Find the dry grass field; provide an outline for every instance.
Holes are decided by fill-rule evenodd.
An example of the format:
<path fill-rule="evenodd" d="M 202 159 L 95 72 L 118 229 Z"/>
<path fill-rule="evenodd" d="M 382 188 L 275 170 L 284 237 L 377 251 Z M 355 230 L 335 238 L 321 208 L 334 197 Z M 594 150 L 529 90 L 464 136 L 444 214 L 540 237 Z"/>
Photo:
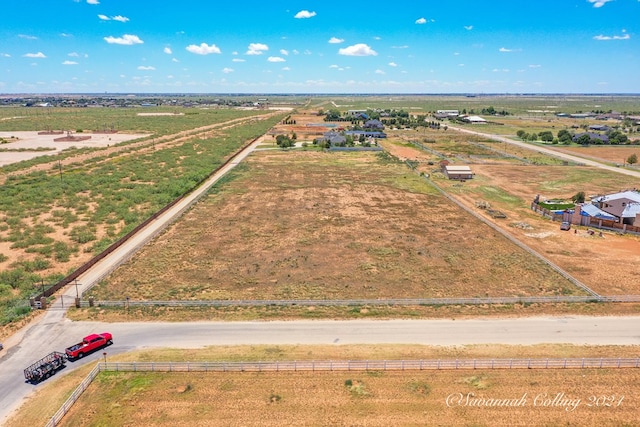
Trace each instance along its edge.
<path fill-rule="evenodd" d="M 432 187 L 403 164 L 385 161 L 376 153 L 270 152 L 256 153 L 213 195 L 200 203 L 166 232 L 92 291 L 97 299 L 121 299 L 124 294 L 133 299 L 351 299 L 547 295 L 578 295 L 582 292 L 546 265 L 463 211 L 435 191 Z"/>
<path fill-rule="evenodd" d="M 589 235 L 586 227 L 574 226 L 570 232 L 559 231 L 559 223 L 541 217 L 530 210 L 530 203 L 537 194 L 542 198 L 570 200 L 573 195 L 582 190 L 587 196 L 619 191 L 623 189 L 640 188 L 640 180 L 591 167 L 491 163 L 470 165 L 475 174 L 473 179 L 462 182 L 446 180 L 436 166 L 430 166 L 422 162 L 417 170 L 431 175 L 434 182 L 470 209 L 482 215 L 555 263 L 597 292 L 606 295 L 640 293 L 637 269 L 633 268 L 640 260 L 640 237 L 605 231 L 602 237 L 598 234 Z M 414 147 L 394 144 L 385 144 L 385 148 L 401 158 L 412 159 L 424 152 Z M 479 202 L 488 203 L 491 208 L 506 213 L 506 218 L 496 219 L 487 214 L 486 210 L 477 208 Z"/>
<path fill-rule="evenodd" d="M 290 425 L 375 426 L 401 425 L 406 426 L 520 426 L 539 425 L 620 426 L 637 424 L 640 371 L 633 369 L 614 370 L 517 370 L 408 371 L 245 373 L 101 373 L 59 425 L 64 426 L 245 426 L 249 425 L 272 426 Z M 172 350 L 136 353 L 120 356 L 125 360 L 317 360 L 429 358 L 543 357 L 606 357 L 612 355 L 631 357 L 637 355 L 637 347 L 510 346 L 474 346 L 455 348 L 411 346 L 259 346 L 255 347 L 228 347 L 199 350 Z M 5 426 L 22 427 L 44 424 L 90 367 L 56 379 L 37 392 L 38 396 L 48 396 L 46 403 L 36 397 L 23 407 Z M 502 399 L 521 403 L 517 406 L 491 406 L 490 399 Z"/>

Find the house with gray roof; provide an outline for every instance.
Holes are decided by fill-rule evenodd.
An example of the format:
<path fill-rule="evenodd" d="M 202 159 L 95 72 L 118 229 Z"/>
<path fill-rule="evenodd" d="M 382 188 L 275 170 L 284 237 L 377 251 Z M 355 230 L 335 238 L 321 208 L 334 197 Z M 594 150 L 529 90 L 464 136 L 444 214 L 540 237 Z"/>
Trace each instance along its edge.
<path fill-rule="evenodd" d="M 640 225 L 640 192 L 633 190 L 627 190 L 616 193 L 600 196 L 592 199 L 592 204 L 606 213 L 615 217 L 617 221 L 622 224 L 635 225 Z"/>

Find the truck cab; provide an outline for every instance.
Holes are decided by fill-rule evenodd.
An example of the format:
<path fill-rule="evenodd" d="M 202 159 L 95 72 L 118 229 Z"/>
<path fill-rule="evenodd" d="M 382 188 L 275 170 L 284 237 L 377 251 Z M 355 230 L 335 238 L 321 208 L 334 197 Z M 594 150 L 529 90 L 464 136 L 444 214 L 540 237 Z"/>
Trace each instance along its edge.
<path fill-rule="evenodd" d="M 92 352 L 112 344 L 112 335 L 106 332 L 99 334 L 92 334 L 84 337 L 82 341 L 69 347 L 65 351 L 67 357 L 71 360 L 79 359 Z"/>

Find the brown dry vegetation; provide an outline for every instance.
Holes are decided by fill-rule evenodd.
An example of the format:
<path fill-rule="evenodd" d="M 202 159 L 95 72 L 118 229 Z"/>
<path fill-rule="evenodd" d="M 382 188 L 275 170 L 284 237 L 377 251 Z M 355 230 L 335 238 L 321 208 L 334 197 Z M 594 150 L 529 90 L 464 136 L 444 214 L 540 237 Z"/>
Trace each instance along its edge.
<path fill-rule="evenodd" d="M 416 425 L 478 425 L 482 426 L 547 425 L 635 425 L 640 389 L 640 371 L 632 369 L 577 370 L 516 370 L 411 371 L 244 373 L 102 373 L 92 384 L 62 421 L 61 426 L 100 425 L 120 426 L 165 425 L 177 426 L 246 425 L 353 425 L 363 426 Z M 547 357 L 606 357 L 612 355 L 631 357 L 637 354 L 637 347 L 515 346 L 470 346 L 450 348 L 408 345 L 400 346 L 265 346 L 218 347 L 200 350 L 184 350 L 146 351 L 114 357 L 111 362 L 129 360 L 147 361 L 208 360 L 333 360 L 434 358 Z M 66 376 L 53 379 L 7 423 L 7 427 L 42 425 L 91 367 L 87 367 Z M 526 393 L 526 403 L 519 407 L 497 407 L 447 406 L 447 396 L 472 393 L 476 398 L 521 399 Z M 566 410 L 564 406 L 540 406 L 542 396 L 552 399 L 559 393 L 564 393 L 564 399 L 582 399 L 576 410 Z M 615 396 L 612 406 L 588 406 L 590 397 Z M 42 395 L 50 397 L 45 401 L 36 397 Z"/>
<path fill-rule="evenodd" d="M 640 188 L 640 180 L 591 167 L 557 166 L 514 164 L 495 164 L 473 164 L 474 178 L 463 183 L 446 180 L 436 165 L 432 166 L 421 163 L 418 170 L 431 175 L 434 182 L 463 204 L 506 230 L 513 236 L 554 262 L 595 291 L 604 295 L 627 294 L 640 294 L 640 286 L 637 269 L 631 267 L 640 263 L 640 237 L 604 231 L 603 236 L 586 234 L 587 227 L 574 226 L 570 232 L 560 232 L 558 223 L 541 217 L 530 210 L 530 203 L 537 194 L 543 198 L 568 200 L 579 191 L 584 191 L 587 196 L 619 191 L 630 188 Z M 414 147 L 390 143 L 384 145 L 388 150 L 401 158 L 412 159 L 423 152 Z M 491 207 L 506 214 L 506 219 L 494 219 L 477 206 L 477 202 L 487 202 Z"/>
<path fill-rule="evenodd" d="M 343 154 L 275 151 L 256 154 L 248 159 L 242 173 L 212 196 L 200 203 L 181 220 L 93 291 L 98 299 L 119 299 L 124 294 L 133 299 L 318 299 L 398 298 L 582 294 L 579 290 L 539 260 L 530 255 L 435 192 L 431 186 L 401 164 L 380 162 L 378 155 L 370 153 Z"/>

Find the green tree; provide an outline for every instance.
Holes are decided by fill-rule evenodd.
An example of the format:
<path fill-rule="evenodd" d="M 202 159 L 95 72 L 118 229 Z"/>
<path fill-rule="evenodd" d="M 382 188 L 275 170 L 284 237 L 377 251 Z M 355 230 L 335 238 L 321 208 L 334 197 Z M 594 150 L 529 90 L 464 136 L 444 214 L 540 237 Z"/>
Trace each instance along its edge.
<path fill-rule="evenodd" d="M 572 201 L 577 204 L 578 203 L 584 203 L 585 201 L 585 193 L 582 191 L 581 191 L 577 193 L 572 197 Z"/>
<path fill-rule="evenodd" d="M 518 130 L 517 132 L 517 136 L 522 139 L 524 140 L 527 139 L 528 133 L 523 130 Z"/>
<path fill-rule="evenodd" d="M 279 147 L 284 148 L 288 148 L 294 146 L 294 142 L 292 139 L 285 135 L 280 134 L 276 136 L 276 143 Z"/>
<path fill-rule="evenodd" d="M 637 155 L 634 153 L 628 157 L 626 161 L 630 165 L 636 164 L 638 161 Z"/>
<path fill-rule="evenodd" d="M 586 134 L 583 134 L 579 137 L 578 138 L 576 142 L 582 145 L 588 145 L 591 143 L 591 139 L 590 135 Z"/>
<path fill-rule="evenodd" d="M 571 143 L 572 141 L 573 136 L 568 130 L 564 129 L 563 129 L 559 131 L 558 132 L 557 136 L 560 143 L 567 145 Z"/>
<path fill-rule="evenodd" d="M 553 141 L 553 135 L 551 131 L 542 131 L 544 132 L 540 132 L 539 135 L 540 140 L 544 141 L 545 142 L 549 142 Z"/>

